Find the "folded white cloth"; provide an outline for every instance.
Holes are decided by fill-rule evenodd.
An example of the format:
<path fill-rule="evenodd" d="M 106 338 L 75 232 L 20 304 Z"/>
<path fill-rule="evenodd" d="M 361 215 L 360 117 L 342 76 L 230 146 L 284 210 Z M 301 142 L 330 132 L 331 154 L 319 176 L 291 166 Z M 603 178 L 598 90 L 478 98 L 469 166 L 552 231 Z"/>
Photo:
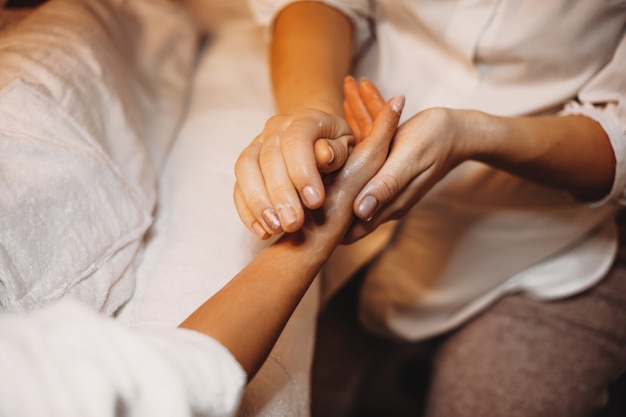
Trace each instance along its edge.
<path fill-rule="evenodd" d="M 6 314 L 0 317 L 0 415 L 16 417 L 85 417 L 137 416 L 154 417 L 191 416 L 230 416 L 236 413 L 246 378 L 243 370 L 231 354 L 220 344 L 205 335 L 184 329 L 170 328 L 129 330 L 111 319 L 95 313 L 89 308 L 67 297 L 54 305 L 35 312 Z"/>

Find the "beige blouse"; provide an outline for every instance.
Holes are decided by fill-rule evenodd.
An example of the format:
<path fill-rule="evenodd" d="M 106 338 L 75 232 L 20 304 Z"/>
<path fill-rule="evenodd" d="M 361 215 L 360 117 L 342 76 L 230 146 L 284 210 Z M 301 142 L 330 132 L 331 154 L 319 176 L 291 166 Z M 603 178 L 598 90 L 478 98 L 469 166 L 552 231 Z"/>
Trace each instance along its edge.
<path fill-rule="evenodd" d="M 481 0 L 426 0 L 334 1 L 325 2 L 346 12 L 357 29 L 354 39 L 360 55 L 354 72 L 371 78 L 386 96 L 406 94 L 405 119 L 428 107 L 470 108 L 504 116 L 579 113 L 594 118 L 604 127 L 612 142 L 618 164 L 613 189 L 605 199 L 590 205 L 576 202 L 566 193 L 532 184 L 479 163 L 468 161 L 454 170 L 399 222 L 391 242 L 381 232 L 338 252 L 326 271 L 327 287 L 333 289 L 373 255 L 382 251 L 366 277 L 361 299 L 361 318 L 374 331 L 415 340 L 441 333 L 459 325 L 507 293 L 522 291 L 544 300 L 568 296 L 594 285 L 605 275 L 614 258 L 617 242 L 613 218 L 626 189 L 626 42 L 622 37 L 626 26 L 626 1 L 620 0 Z M 278 0 L 250 0 L 259 23 L 270 25 L 275 14 L 290 1 Z"/>

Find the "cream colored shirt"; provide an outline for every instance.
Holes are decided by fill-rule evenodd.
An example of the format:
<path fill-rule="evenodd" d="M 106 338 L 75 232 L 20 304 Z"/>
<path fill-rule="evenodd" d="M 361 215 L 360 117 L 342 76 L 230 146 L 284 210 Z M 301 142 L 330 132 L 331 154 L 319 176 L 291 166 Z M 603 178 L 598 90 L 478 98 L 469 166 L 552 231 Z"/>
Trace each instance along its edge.
<path fill-rule="evenodd" d="M 626 0 L 541 1 L 537 0 L 456 0 L 383 0 L 375 2 L 361 1 L 326 1 L 346 13 L 356 28 L 354 39 L 359 55 L 356 72 L 373 80 L 386 97 L 401 93 L 407 96 L 404 119 L 423 109 L 436 106 L 475 109 L 502 116 L 580 113 L 596 119 L 609 135 L 617 159 L 614 187 L 606 198 L 589 206 L 575 201 L 566 193 L 535 185 L 476 162 L 466 162 L 449 174 L 398 225 L 393 239 L 369 269 L 362 292 L 361 317 L 370 330 L 410 339 L 426 338 L 456 327 L 507 293 L 523 291 L 542 299 L 555 299 L 577 293 L 595 284 L 606 274 L 614 258 L 617 242 L 613 218 L 626 189 L 626 44 L 622 34 L 626 27 Z M 337 253 L 326 272 L 332 289 L 378 251 L 386 239 L 375 235 Z M 275 14 L 290 1 L 252 0 L 253 11 L 260 23 L 270 25 Z"/>

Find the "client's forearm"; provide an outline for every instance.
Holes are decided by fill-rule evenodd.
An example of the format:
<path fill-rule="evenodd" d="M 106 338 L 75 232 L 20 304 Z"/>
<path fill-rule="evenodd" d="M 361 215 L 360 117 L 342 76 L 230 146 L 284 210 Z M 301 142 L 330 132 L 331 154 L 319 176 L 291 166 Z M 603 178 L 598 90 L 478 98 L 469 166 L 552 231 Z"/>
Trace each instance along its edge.
<path fill-rule="evenodd" d="M 250 379 L 254 376 L 268 355 L 286 323 L 309 287 L 327 257 L 326 252 L 309 251 L 300 246 L 294 236 L 289 236 L 266 248 L 247 266 L 225 286 L 187 318 L 180 326 L 206 334 L 219 341 L 230 351 L 243 367 Z"/>

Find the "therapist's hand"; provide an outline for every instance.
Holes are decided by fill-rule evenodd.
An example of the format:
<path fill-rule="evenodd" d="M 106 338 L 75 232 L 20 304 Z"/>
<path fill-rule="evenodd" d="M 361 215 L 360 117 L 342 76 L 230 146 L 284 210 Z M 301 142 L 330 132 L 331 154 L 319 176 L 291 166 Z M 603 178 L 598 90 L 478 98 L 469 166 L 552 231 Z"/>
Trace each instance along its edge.
<path fill-rule="evenodd" d="M 244 224 L 260 239 L 265 239 L 283 232 L 295 232 L 303 226 L 305 208 L 314 209 L 321 207 L 325 199 L 325 191 L 322 178 L 323 174 L 335 171 L 344 164 L 355 141 L 351 128 L 342 117 L 314 109 L 305 109 L 293 114 L 275 116 L 268 120 L 263 130 L 240 155 L 235 166 L 236 182 L 234 192 L 234 199 L 237 211 Z"/>
<path fill-rule="evenodd" d="M 354 202 L 354 212 L 359 219 L 351 228 L 346 235 L 343 243 L 349 243 L 364 237 L 384 222 L 402 217 L 440 180 L 453 168 L 469 157 L 470 153 L 463 140 L 464 112 L 455 110 L 440 108 L 431 108 L 416 114 L 399 127 L 394 138 L 388 158 L 382 167 L 360 192 Z M 354 131 L 355 135 L 366 134 L 372 129 L 374 119 L 382 107 L 384 100 L 374 85 L 367 80 L 362 79 L 356 88 L 357 94 L 346 95 L 346 118 Z"/>

